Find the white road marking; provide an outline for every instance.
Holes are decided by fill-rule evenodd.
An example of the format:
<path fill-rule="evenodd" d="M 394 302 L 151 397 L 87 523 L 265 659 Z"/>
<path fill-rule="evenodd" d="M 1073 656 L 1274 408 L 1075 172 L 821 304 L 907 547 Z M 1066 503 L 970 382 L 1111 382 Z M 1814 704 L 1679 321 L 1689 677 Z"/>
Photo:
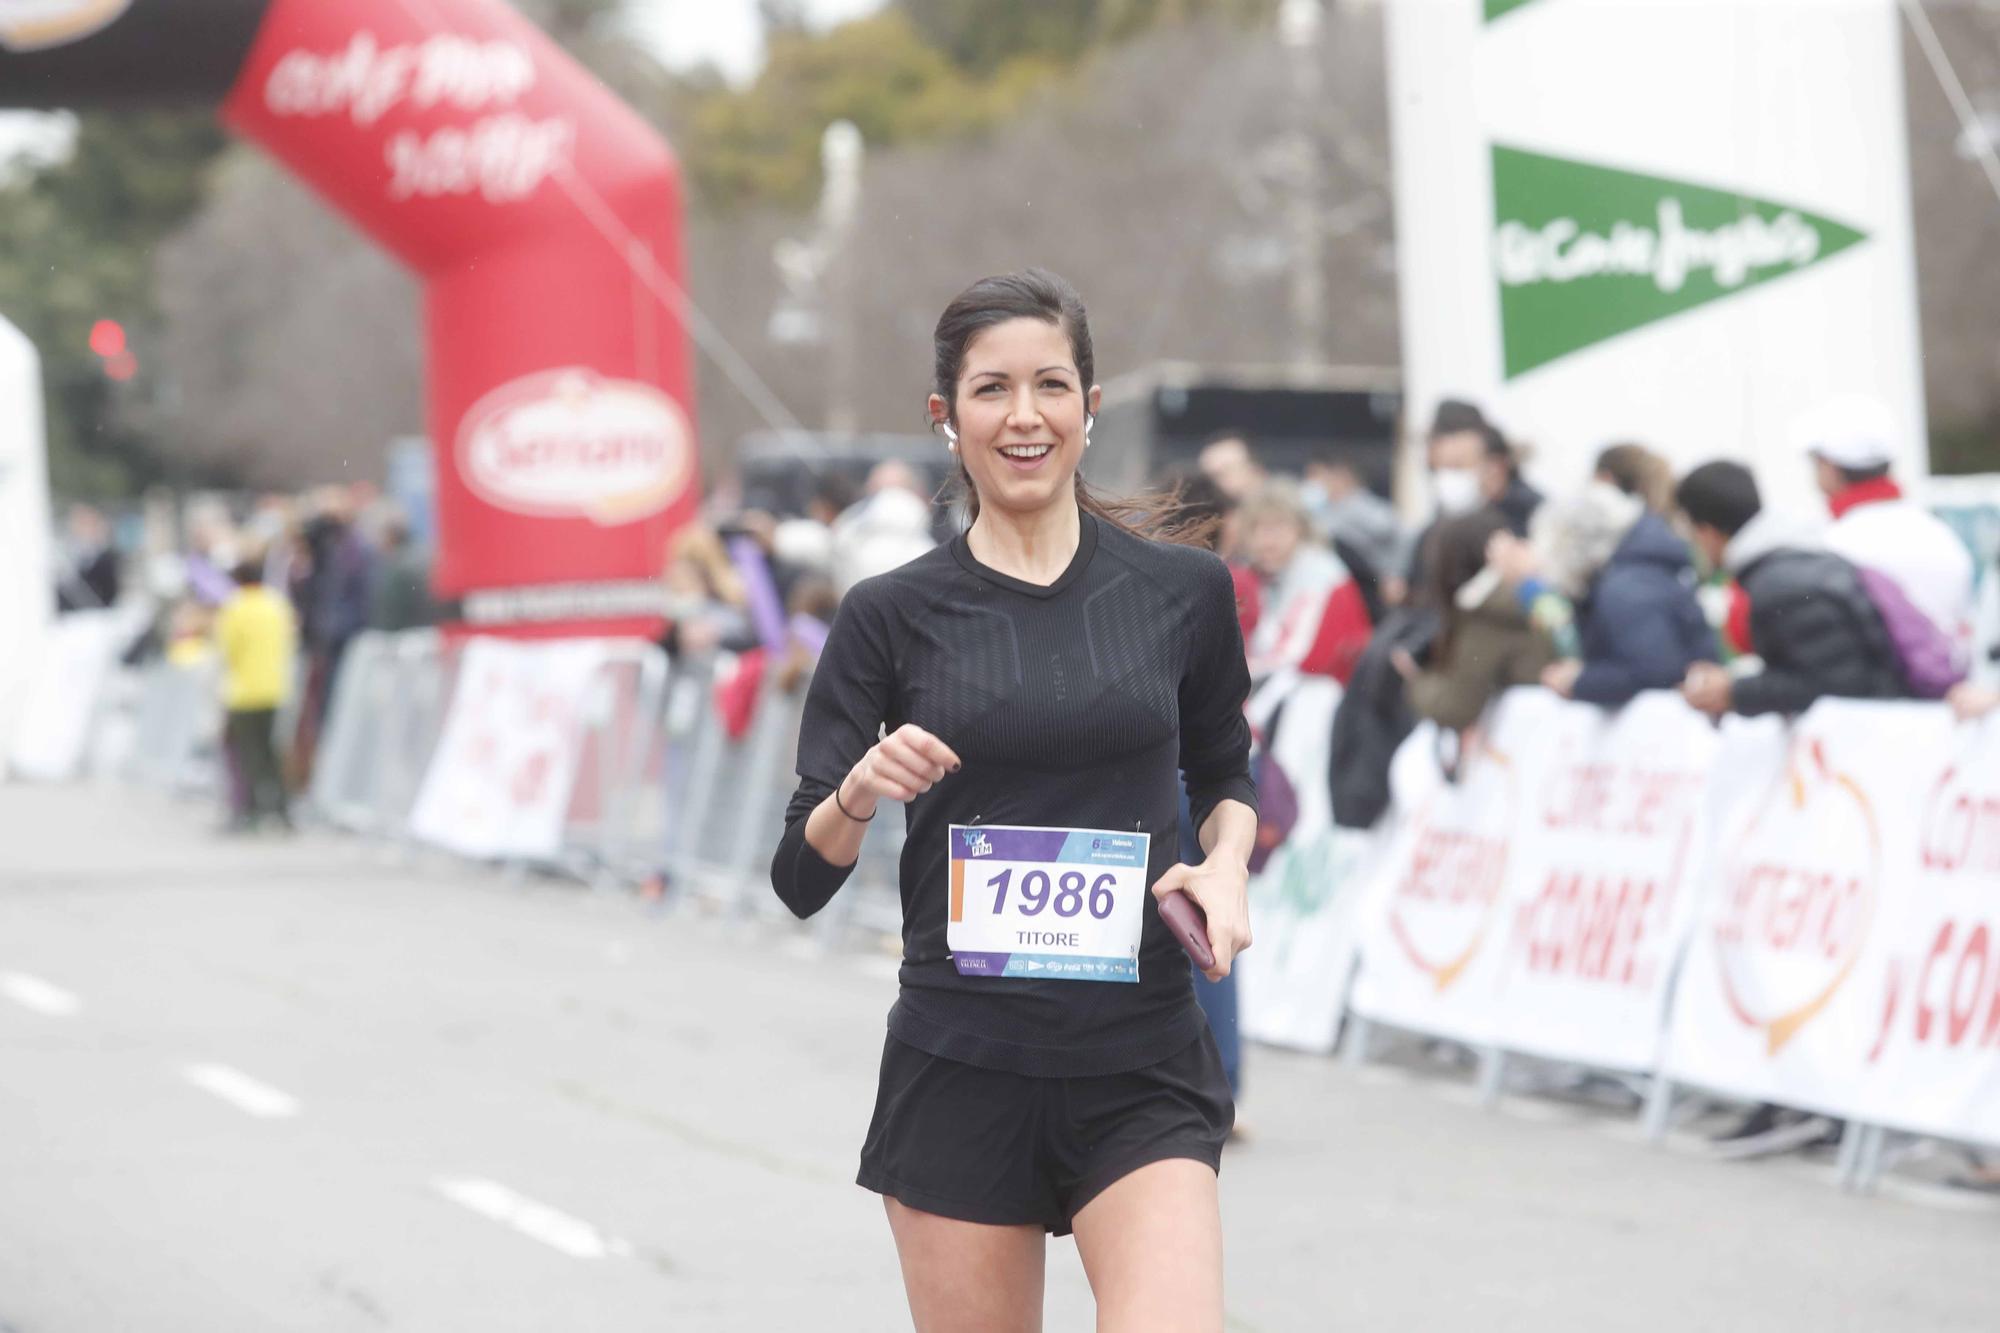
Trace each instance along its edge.
<path fill-rule="evenodd" d="M 37 977 L 18 973 L 0 974 L 0 993 L 24 1007 L 48 1016 L 59 1017 L 73 1016 L 81 1007 L 78 997 Z"/>
<path fill-rule="evenodd" d="M 188 1066 L 182 1072 L 190 1083 L 235 1106 L 246 1113 L 261 1118 L 283 1118 L 298 1115 L 302 1105 L 297 1099 L 226 1066 L 205 1064 Z"/>
<path fill-rule="evenodd" d="M 572 1257 L 582 1259 L 630 1256 L 634 1252 L 627 1242 L 604 1235 L 588 1223 L 520 1195 L 505 1186 L 489 1180 L 471 1179 L 456 1180 L 440 1179 L 433 1184 L 442 1195 L 476 1213 L 500 1223 Z"/>

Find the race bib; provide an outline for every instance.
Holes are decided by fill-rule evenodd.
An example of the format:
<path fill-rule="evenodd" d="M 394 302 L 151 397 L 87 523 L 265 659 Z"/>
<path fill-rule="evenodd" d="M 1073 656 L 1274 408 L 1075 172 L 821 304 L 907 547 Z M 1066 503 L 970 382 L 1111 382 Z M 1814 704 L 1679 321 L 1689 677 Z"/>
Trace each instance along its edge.
<path fill-rule="evenodd" d="M 1147 868 L 1149 833 L 1032 827 L 951 825 L 948 830 L 950 883 L 947 940 L 960 975 L 1137 983 L 1144 901 L 1149 895 Z"/>

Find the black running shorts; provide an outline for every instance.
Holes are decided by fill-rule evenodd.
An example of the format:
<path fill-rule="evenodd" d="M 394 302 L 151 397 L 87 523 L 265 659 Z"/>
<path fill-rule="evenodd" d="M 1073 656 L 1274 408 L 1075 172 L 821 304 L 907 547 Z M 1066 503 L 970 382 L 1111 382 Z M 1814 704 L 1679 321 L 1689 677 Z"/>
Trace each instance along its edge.
<path fill-rule="evenodd" d="M 1219 1171 L 1221 1150 L 1235 1119 L 1230 1091 L 1213 1037 L 1205 1024 L 1198 1040 L 1159 1063 L 1120 1075 L 1041 1078 L 981 1068 L 931 1055 L 890 1036 L 885 1044 L 876 1106 L 861 1156 L 858 1184 L 925 1212 L 987 1225 L 1039 1224 L 1055 1235 L 1069 1234 L 1073 1217 L 1108 1186 L 1143 1166 L 1166 1159 L 1191 1158 Z"/>

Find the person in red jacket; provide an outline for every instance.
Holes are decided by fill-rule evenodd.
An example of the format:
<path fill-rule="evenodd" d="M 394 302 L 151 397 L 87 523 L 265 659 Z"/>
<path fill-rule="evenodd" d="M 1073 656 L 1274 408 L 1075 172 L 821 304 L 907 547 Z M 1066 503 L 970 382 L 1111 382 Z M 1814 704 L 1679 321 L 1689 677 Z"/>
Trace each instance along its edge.
<path fill-rule="evenodd" d="M 1261 582 L 1261 612 L 1248 644 L 1252 678 L 1261 680 L 1285 671 L 1329 676 L 1346 685 L 1373 629 L 1361 588 L 1338 557 L 1316 539 L 1299 487 L 1287 480 L 1270 481 L 1241 507 L 1239 515 L 1247 555 Z"/>

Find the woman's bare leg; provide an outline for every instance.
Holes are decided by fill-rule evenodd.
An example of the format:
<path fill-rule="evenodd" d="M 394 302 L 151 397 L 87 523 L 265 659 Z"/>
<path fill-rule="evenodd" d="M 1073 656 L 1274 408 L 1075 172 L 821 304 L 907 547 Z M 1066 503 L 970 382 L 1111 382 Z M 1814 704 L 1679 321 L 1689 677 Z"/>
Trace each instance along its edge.
<path fill-rule="evenodd" d="M 1073 1220 L 1075 1239 L 1098 1305 L 1097 1333 L 1222 1333 L 1224 1322 L 1221 1227 L 1216 1171 L 1192 1159 L 1172 1159 L 1147 1165 L 1118 1181 L 1084 1207 Z"/>
<path fill-rule="evenodd" d="M 889 1220 L 896 1242 L 916 1333 L 1041 1333 L 1043 1314 L 1046 1241 L 1043 1226 L 1001 1226 L 973 1223 L 926 1213 L 885 1197 Z"/>

